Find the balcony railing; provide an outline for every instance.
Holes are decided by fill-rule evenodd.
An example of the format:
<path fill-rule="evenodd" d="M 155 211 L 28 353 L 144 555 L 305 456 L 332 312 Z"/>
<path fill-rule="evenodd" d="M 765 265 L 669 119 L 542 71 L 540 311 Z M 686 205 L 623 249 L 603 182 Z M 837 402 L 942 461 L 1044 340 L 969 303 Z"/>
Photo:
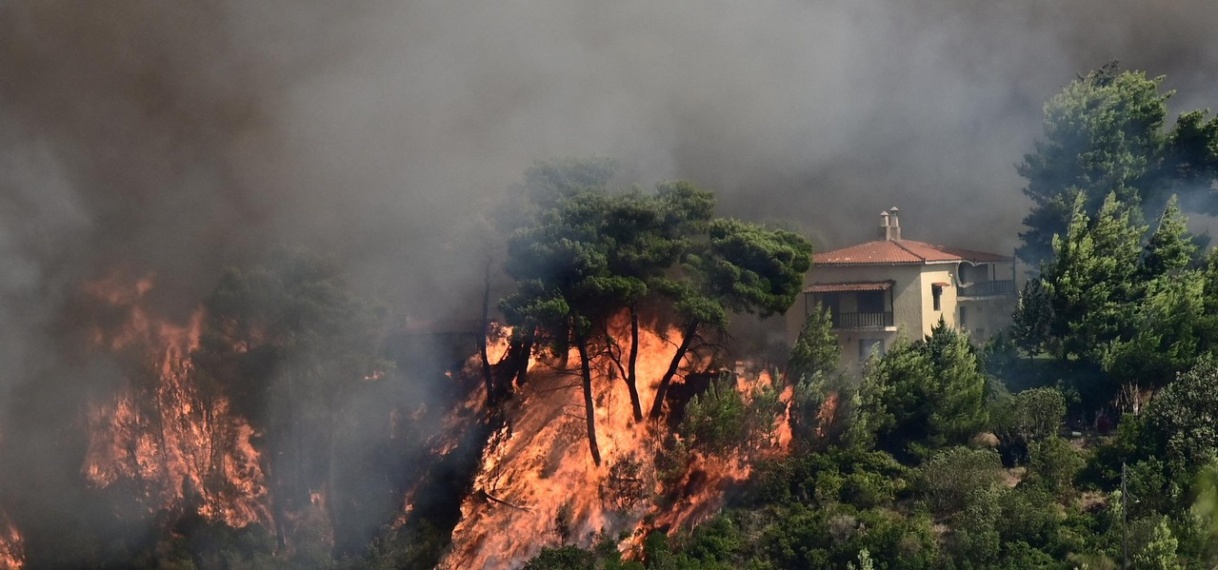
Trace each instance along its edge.
<path fill-rule="evenodd" d="M 835 329 L 873 329 L 891 327 L 895 326 L 892 312 L 863 313 L 838 313 L 832 316 L 832 327 Z"/>
<path fill-rule="evenodd" d="M 993 281 L 984 281 L 975 283 L 961 287 L 959 297 L 978 297 L 1001 296 L 1013 296 L 1016 292 L 1014 280 L 995 280 Z"/>

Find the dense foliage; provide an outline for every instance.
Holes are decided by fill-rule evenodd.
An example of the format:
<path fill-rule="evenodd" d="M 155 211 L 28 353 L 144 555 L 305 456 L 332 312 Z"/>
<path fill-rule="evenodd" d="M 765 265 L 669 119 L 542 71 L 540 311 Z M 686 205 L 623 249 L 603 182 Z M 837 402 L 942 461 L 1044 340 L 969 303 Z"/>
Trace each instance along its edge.
<path fill-rule="evenodd" d="M 813 311 L 790 356 L 787 380 L 795 391 L 790 419 L 796 439 L 792 456 L 757 466 L 751 479 L 718 516 L 697 528 L 650 536 L 639 559 L 624 562 L 615 550 L 586 551 L 591 567 L 669 568 L 1100 569 L 1202 569 L 1218 565 L 1218 354 L 1218 254 L 1200 255 L 1204 241 L 1191 235 L 1181 206 L 1209 210 L 1215 162 L 1215 121 L 1200 112 L 1182 114 L 1171 131 L 1164 131 L 1167 95 L 1159 91 L 1160 80 L 1109 66 L 1078 79 L 1046 105 L 1045 137 L 1019 168 L 1034 204 L 1020 256 L 1035 263 L 1008 330 L 980 350 L 963 334 L 941 323 L 928 337 L 900 343 L 870 361 L 857 379 L 835 368 L 839 349 L 823 314 Z M 735 424 L 743 416 L 736 407 L 701 407 L 699 414 L 719 413 L 720 424 Z M 702 418 L 715 434 L 733 431 Z"/>
<path fill-rule="evenodd" d="M 1198 210 L 1207 213 L 1215 211 L 1211 187 L 1218 172 L 1218 118 L 1209 117 L 1207 111 L 1194 111 L 1180 115 L 1173 129 L 1165 130 L 1167 103 L 1173 93 L 1161 91 L 1162 78 L 1149 78 L 1143 72 L 1122 71 L 1113 63 L 1079 77 L 1045 105 L 1044 135 L 1017 168 L 1027 182 L 1024 192 L 1035 205 L 1024 221 L 1026 227 L 1018 256 L 1034 267 L 1053 256 L 1053 236 L 1065 234 L 1078 201 L 1086 215 L 1095 215 L 1108 194 L 1136 212 L 1158 213 L 1171 194 L 1179 194 Z"/>

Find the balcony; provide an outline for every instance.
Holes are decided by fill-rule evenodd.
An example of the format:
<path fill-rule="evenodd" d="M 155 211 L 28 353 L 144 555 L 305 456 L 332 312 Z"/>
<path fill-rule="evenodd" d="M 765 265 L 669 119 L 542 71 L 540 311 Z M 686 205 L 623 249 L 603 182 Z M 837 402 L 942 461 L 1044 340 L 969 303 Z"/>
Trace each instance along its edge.
<path fill-rule="evenodd" d="M 958 296 L 960 298 L 976 298 L 989 297 L 1012 296 L 1016 295 L 1015 282 L 1012 280 L 995 280 L 991 281 L 983 281 L 970 284 L 961 287 Z"/>
<path fill-rule="evenodd" d="M 868 312 L 864 313 L 857 312 L 853 313 L 838 313 L 832 315 L 832 328 L 840 330 L 884 330 L 895 326 L 893 312 Z"/>

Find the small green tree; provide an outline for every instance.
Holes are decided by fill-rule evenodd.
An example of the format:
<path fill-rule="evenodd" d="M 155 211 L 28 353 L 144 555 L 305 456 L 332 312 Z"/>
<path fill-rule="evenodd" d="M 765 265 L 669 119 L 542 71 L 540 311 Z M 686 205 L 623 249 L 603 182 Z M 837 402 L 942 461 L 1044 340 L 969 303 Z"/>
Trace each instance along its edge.
<path fill-rule="evenodd" d="M 1133 558 L 1134 567 L 1138 570 L 1183 570 L 1184 566 L 1180 564 L 1177 555 L 1178 540 L 1173 537 L 1165 516 L 1155 527 L 1148 543 Z"/>
<path fill-rule="evenodd" d="M 776 391 L 771 387 L 759 389 L 750 394 L 743 394 L 738 390 L 733 375 L 726 373 L 710 383 L 706 391 L 693 397 L 684 408 L 684 416 L 676 431 L 688 442 L 688 448 L 717 453 L 721 453 L 744 447 L 769 433 L 781 409 Z"/>
<path fill-rule="evenodd" d="M 1028 466 L 1029 482 L 1042 488 L 1047 492 L 1062 500 L 1069 499 L 1074 491 L 1073 481 L 1085 462 L 1083 458 L 1064 438 L 1053 436 L 1030 444 L 1029 454 L 1030 458 Z"/>
<path fill-rule="evenodd" d="M 985 405 L 986 378 L 973 348 L 965 335 L 945 325 L 942 320 L 926 339 L 915 343 L 899 342 L 882 357 L 870 364 L 865 371 L 859 395 L 859 409 L 852 432 L 852 440 L 863 444 L 873 439 L 879 448 L 896 454 L 921 455 L 938 448 L 966 443 L 988 423 L 988 411 Z"/>
<path fill-rule="evenodd" d="M 1044 351 L 1050 339 L 1050 333 L 1053 322 L 1053 309 L 1049 295 L 1040 277 L 1027 280 L 1020 294 L 1009 331 L 1013 343 L 1030 358 L 1034 357 Z"/>
<path fill-rule="evenodd" d="M 932 388 L 937 392 L 934 409 L 930 416 L 932 432 L 931 445 L 945 445 L 951 442 L 967 441 L 984 428 L 988 421 L 988 410 L 985 405 L 985 398 L 987 382 L 975 349 L 965 334 L 947 326 L 942 318 L 924 342 L 938 383 Z"/>
<path fill-rule="evenodd" d="M 1035 388 L 1018 393 L 1011 398 L 1008 404 L 1000 409 L 1000 415 L 995 418 L 995 431 L 999 438 L 1011 443 L 1025 446 L 1030 443 L 1043 440 L 1055 436 L 1060 429 L 1067 410 L 1065 396 L 1057 388 Z"/>
<path fill-rule="evenodd" d="M 838 413 L 849 406 L 850 391 L 837 369 L 841 351 L 836 335 L 832 331 L 829 311 L 816 306 L 808 316 L 792 350 L 787 369 L 789 381 L 793 382 L 794 398 L 790 422 L 797 443 L 808 448 L 815 447 L 840 435 L 841 426 L 833 425 Z M 834 410 L 834 417 L 821 417 L 822 410 Z M 828 408 L 824 408 L 827 398 L 835 398 L 836 402 Z"/>
<path fill-rule="evenodd" d="M 853 562 L 847 564 L 847 570 L 874 570 L 874 563 L 868 550 L 865 548 L 860 550 L 857 557 L 858 563 L 857 567 Z"/>
<path fill-rule="evenodd" d="M 830 374 L 836 371 L 840 360 L 841 350 L 837 337 L 832 331 L 831 315 L 828 309 L 816 305 L 809 313 L 793 347 L 788 365 L 788 376 L 796 382 L 822 374 Z"/>
<path fill-rule="evenodd" d="M 1157 448 L 1153 454 L 1167 462 L 1181 488 L 1188 488 L 1196 472 L 1218 454 L 1218 424 L 1213 420 L 1218 414 L 1218 362 L 1208 357 L 1180 376 L 1160 392 L 1150 403 L 1145 414 L 1148 429 Z"/>

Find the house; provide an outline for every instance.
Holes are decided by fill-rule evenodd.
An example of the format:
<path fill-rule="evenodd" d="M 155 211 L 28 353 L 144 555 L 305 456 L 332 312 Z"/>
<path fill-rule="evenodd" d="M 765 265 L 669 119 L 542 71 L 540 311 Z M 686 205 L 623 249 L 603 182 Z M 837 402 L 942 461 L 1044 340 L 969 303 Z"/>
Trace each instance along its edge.
<path fill-rule="evenodd" d="M 842 348 L 843 365 L 849 365 L 864 361 L 874 352 L 883 353 L 900 335 L 912 340 L 926 336 L 941 318 L 950 326 L 967 331 L 976 342 L 983 342 L 1008 325 L 1016 300 L 1014 257 L 932 244 L 902 238 L 896 207 L 881 213 L 879 239 L 813 255 L 813 264 L 802 295 L 787 316 L 788 337 L 793 341 L 807 316 L 818 305 L 830 310 L 833 329 Z"/>

